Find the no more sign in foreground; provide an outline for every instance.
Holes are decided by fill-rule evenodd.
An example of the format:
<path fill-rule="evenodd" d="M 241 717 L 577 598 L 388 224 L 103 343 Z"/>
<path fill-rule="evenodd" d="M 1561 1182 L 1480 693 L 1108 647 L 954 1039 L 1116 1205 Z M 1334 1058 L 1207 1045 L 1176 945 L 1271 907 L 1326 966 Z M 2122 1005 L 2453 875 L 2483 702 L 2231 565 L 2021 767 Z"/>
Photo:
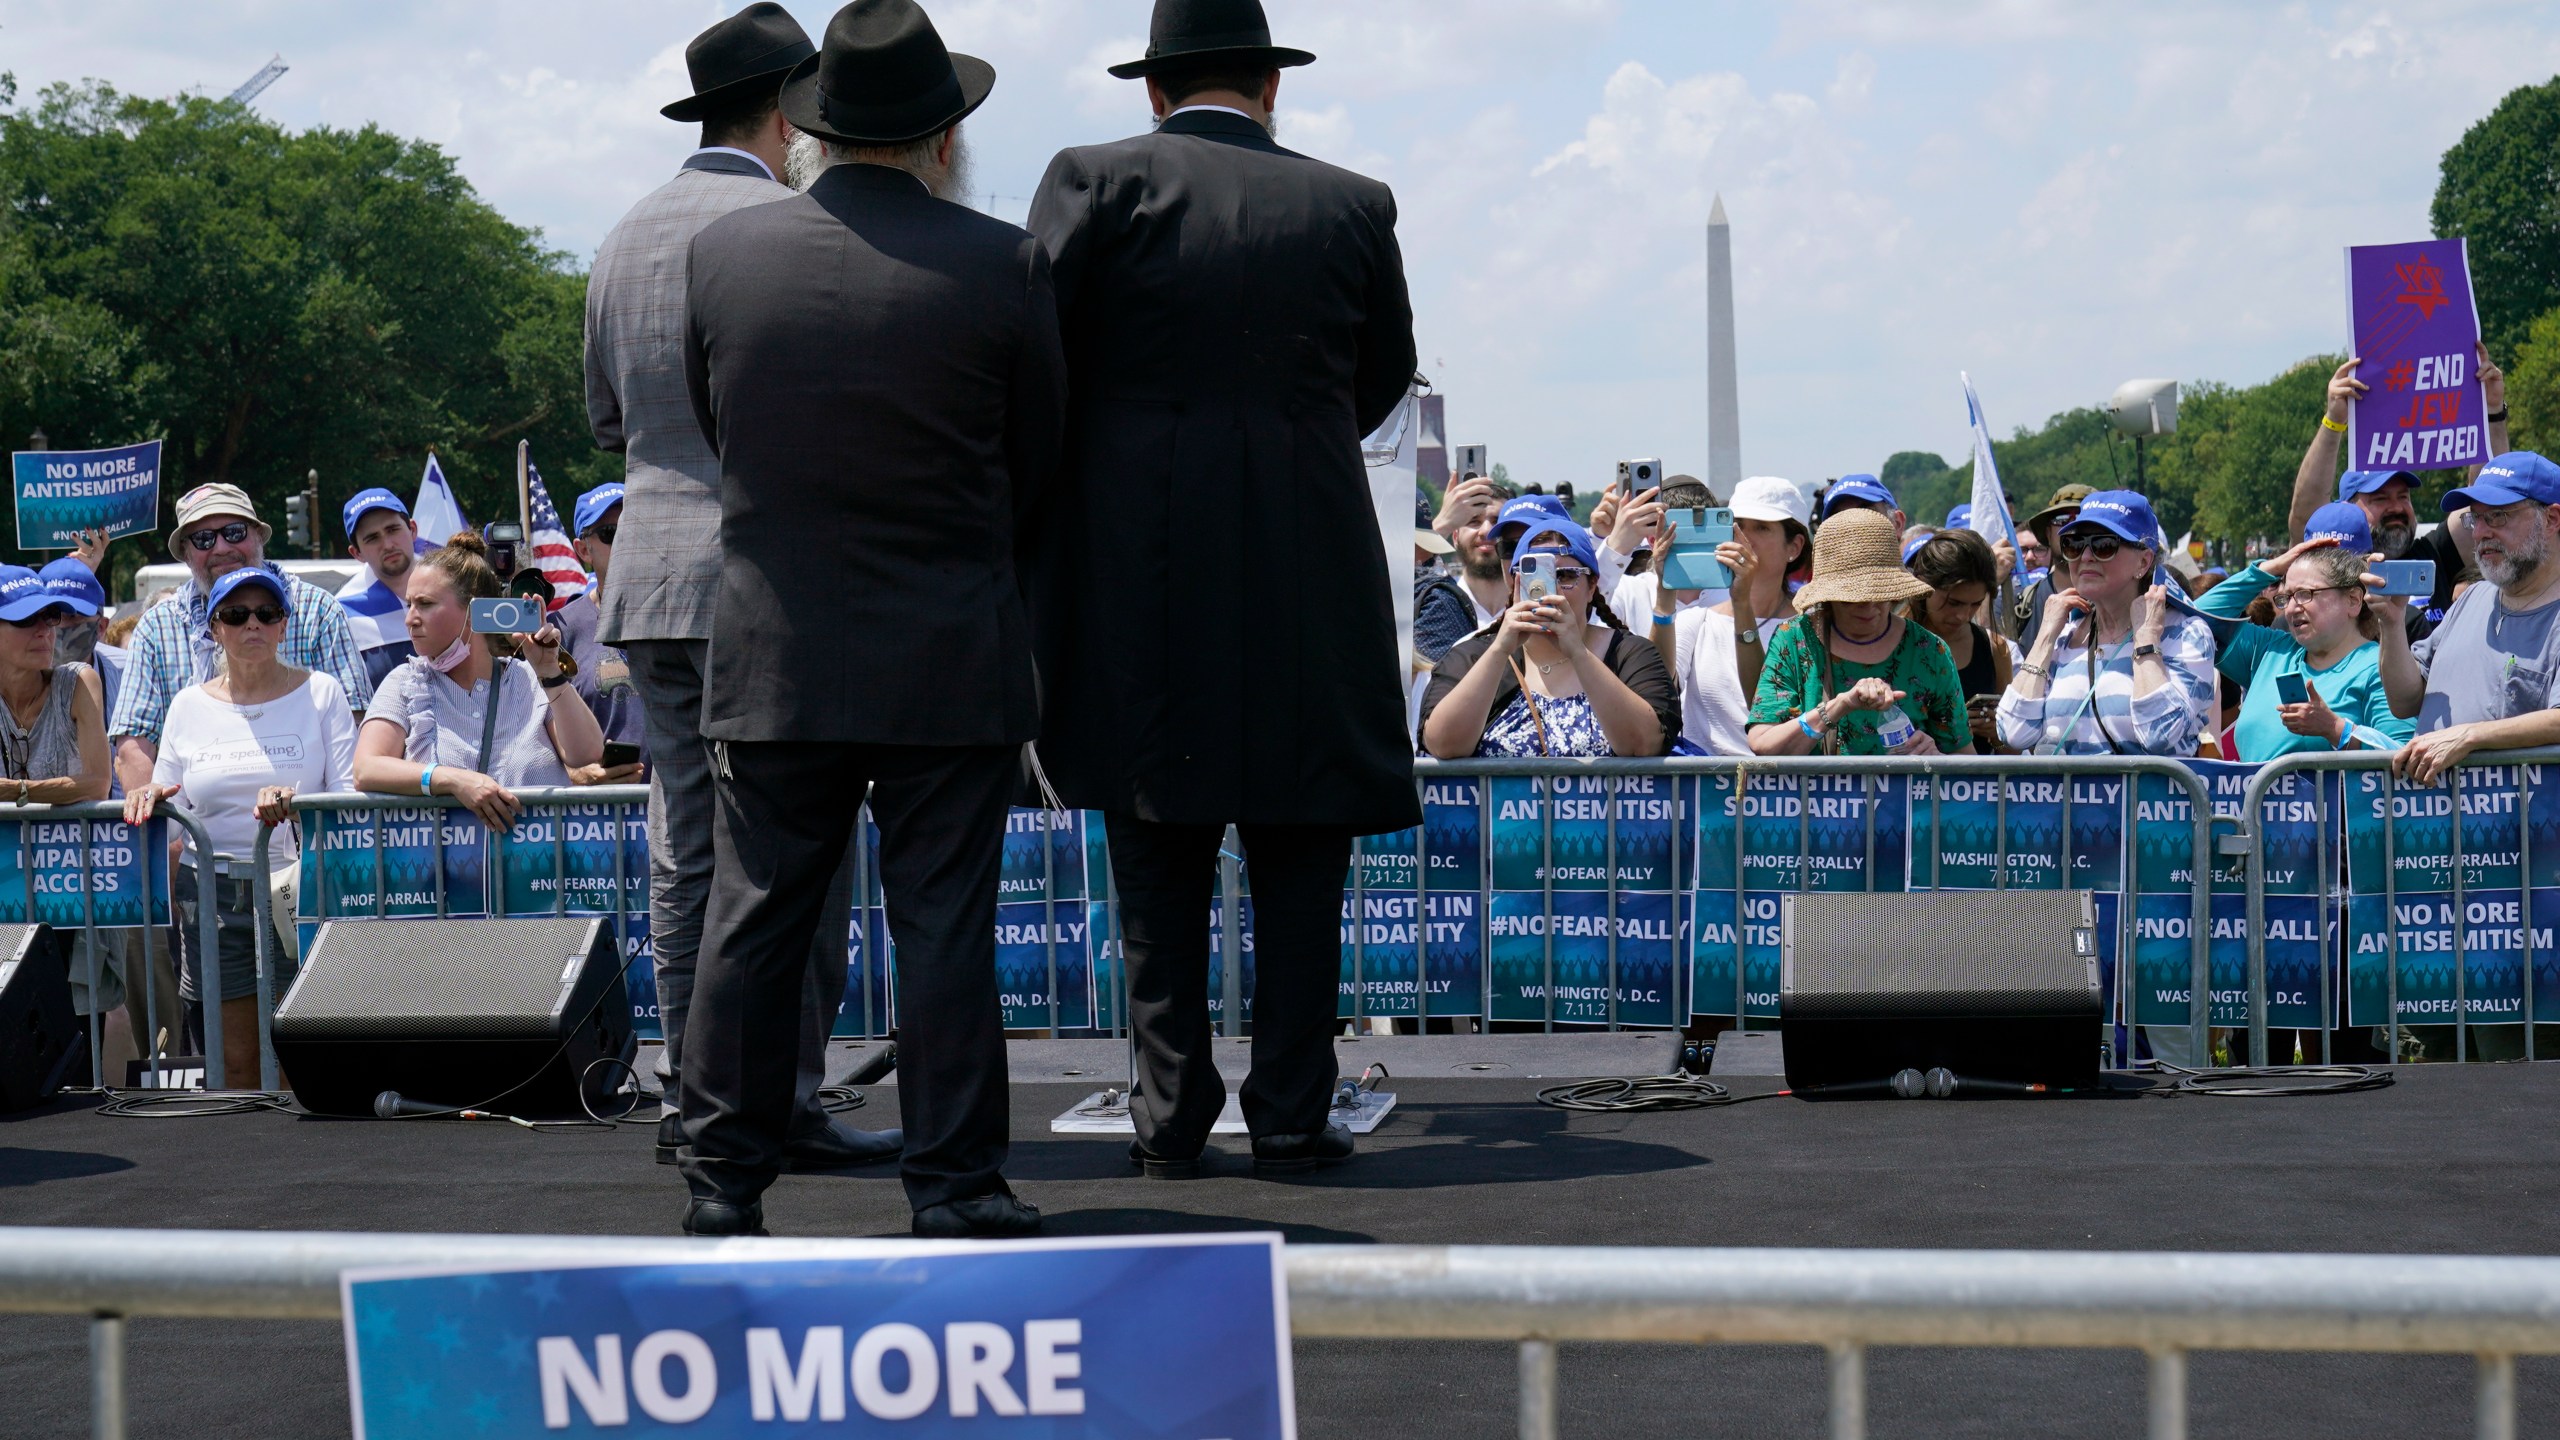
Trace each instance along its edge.
<path fill-rule="evenodd" d="M 579 1435 L 721 1437 L 890 1433 L 904 1436 L 1161 1437 L 1165 1440 L 1295 1440 L 1286 1292 L 1276 1234 L 989 1243 L 849 1242 L 819 1258 L 472 1272 L 348 1271 L 341 1280 L 356 1440 Z"/>

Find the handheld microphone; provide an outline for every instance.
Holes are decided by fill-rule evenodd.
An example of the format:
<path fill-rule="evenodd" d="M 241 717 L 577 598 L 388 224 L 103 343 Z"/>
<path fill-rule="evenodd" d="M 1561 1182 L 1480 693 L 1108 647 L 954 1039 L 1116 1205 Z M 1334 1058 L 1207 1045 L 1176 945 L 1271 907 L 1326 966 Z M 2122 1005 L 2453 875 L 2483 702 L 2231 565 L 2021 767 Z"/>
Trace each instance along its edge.
<path fill-rule="evenodd" d="M 384 1119 L 447 1116 L 460 1119 L 504 1119 L 509 1118 L 484 1111 L 468 1109 L 459 1110 L 427 1102 L 406 1099 L 396 1091 L 386 1090 L 377 1095 L 373 1107 L 376 1117 Z"/>
<path fill-rule="evenodd" d="M 1960 1093 L 2038 1095 L 2051 1093 L 2045 1084 L 1960 1077 L 1944 1066 L 1930 1070 L 1926 1078 L 1928 1095 L 1936 1099 L 1952 1098 Z"/>
<path fill-rule="evenodd" d="M 1918 1069 L 1905 1068 L 1888 1079 L 1857 1081 L 1814 1087 L 1797 1093 L 1809 1096 L 1841 1096 L 1890 1093 L 1900 1098 L 1919 1098 L 1929 1093 L 1927 1080 Z"/>

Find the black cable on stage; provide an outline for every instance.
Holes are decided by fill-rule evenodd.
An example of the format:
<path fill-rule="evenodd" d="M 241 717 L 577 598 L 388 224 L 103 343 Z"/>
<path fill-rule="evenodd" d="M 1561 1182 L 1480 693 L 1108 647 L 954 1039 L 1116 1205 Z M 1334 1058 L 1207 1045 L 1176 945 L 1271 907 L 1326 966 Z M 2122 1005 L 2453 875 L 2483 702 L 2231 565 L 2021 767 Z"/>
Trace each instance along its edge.
<path fill-rule="evenodd" d="M 1719 1083 L 1685 1074 L 1601 1078 L 1548 1087 L 1537 1092 L 1538 1102 L 1557 1109 L 1605 1113 L 1682 1110 L 1734 1104 L 1791 1094 L 1784 1089 L 1753 1096 L 1736 1096 Z"/>
<path fill-rule="evenodd" d="M 305 1113 L 293 1105 L 288 1095 L 272 1092 L 192 1092 L 120 1091 L 110 1088 L 101 1092 L 111 1097 L 94 1113 L 127 1118 L 178 1118 L 270 1112 L 293 1115 Z"/>
<path fill-rule="evenodd" d="M 2162 1073 L 2177 1077 L 2172 1085 L 2148 1093 L 2167 1096 L 2190 1095 L 2248 1098 L 2273 1098 L 2344 1094 L 2387 1088 L 2396 1082 L 2392 1069 L 2357 1065 L 2302 1065 L 2192 1069 L 2158 1061 L 2153 1062 Z"/>

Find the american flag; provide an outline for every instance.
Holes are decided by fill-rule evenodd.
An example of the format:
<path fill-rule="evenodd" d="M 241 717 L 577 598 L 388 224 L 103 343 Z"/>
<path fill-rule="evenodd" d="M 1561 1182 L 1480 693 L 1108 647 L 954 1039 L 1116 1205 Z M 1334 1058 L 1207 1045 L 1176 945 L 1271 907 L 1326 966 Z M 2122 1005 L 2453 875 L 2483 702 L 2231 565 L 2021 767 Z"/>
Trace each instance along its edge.
<path fill-rule="evenodd" d="M 587 578 L 560 517 L 536 469 L 528 466 L 531 560 L 551 584 L 555 593 L 548 607 L 554 611 L 587 591 Z"/>

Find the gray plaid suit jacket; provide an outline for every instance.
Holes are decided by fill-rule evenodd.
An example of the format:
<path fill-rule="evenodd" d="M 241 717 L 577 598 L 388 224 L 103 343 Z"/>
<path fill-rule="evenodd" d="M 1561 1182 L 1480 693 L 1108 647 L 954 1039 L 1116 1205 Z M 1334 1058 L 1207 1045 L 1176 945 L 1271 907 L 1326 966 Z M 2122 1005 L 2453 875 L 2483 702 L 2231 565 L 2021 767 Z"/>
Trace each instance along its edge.
<path fill-rule="evenodd" d="M 794 193 L 740 155 L 703 151 L 690 157 L 678 175 L 640 201 L 604 239 L 590 276 L 585 317 L 585 374 L 589 418 L 599 449 L 624 454 L 626 492 L 598 638 L 609 645 L 644 639 L 709 639 L 719 578 L 720 462 L 703 435 L 687 390 L 684 355 L 688 257 L 693 237 L 712 221 L 736 209 L 790 198 Z"/>

